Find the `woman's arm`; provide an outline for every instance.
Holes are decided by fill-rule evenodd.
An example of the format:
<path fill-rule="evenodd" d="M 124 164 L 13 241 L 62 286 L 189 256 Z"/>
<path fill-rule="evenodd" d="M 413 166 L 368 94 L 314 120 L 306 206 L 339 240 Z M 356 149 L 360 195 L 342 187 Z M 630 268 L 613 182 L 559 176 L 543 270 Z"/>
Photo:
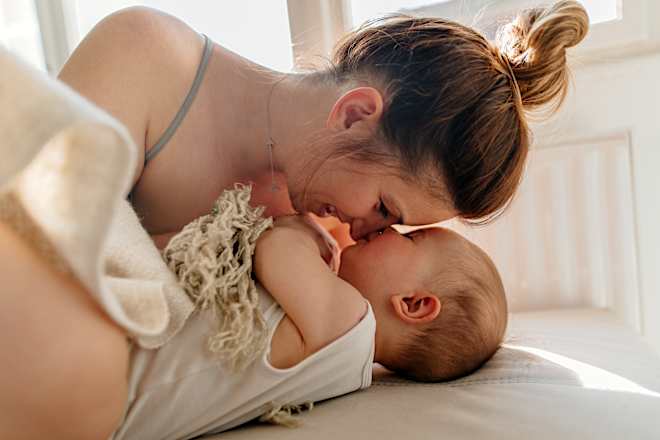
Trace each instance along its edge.
<path fill-rule="evenodd" d="M 322 237 L 300 217 L 285 219 L 289 224 L 282 225 L 281 220 L 278 226 L 264 233 L 259 239 L 254 258 L 254 270 L 257 278 L 280 305 L 301 333 L 306 353 L 312 353 L 332 342 L 358 323 L 364 315 L 366 309 L 365 300 L 357 290 L 334 274 L 329 268 L 319 253 L 323 246 Z"/>

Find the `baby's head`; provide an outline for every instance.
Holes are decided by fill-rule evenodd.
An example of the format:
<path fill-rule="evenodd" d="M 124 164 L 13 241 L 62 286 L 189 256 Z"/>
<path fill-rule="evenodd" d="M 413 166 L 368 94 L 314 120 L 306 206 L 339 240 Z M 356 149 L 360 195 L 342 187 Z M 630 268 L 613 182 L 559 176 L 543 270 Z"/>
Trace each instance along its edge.
<path fill-rule="evenodd" d="M 507 306 L 501 279 L 492 261 L 480 248 L 453 231 L 438 227 L 413 231 L 405 236 L 389 228 L 383 234 L 374 234 L 343 251 L 339 276 L 354 286 L 371 304 L 377 320 L 375 361 L 404 376 L 419 381 L 437 381 L 448 380 L 468 374 L 475 370 L 493 355 L 503 338 L 507 321 Z"/>

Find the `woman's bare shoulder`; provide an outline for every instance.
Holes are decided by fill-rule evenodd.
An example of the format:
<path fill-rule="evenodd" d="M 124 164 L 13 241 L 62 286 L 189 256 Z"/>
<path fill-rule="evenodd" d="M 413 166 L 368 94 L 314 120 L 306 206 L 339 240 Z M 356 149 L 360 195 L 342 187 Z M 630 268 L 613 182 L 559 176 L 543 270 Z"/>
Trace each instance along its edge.
<path fill-rule="evenodd" d="M 180 95 L 185 93 L 198 65 L 203 45 L 200 35 L 179 19 L 157 10 L 145 7 L 130 7 L 116 12 L 101 20 L 87 35 L 68 59 L 57 77 L 64 82 L 121 121 L 129 130 L 139 148 L 138 168 L 134 181 L 141 175 L 144 153 L 144 146 L 151 121 L 157 110 L 164 106 L 169 94 L 173 95 L 172 101 L 180 101 Z"/>

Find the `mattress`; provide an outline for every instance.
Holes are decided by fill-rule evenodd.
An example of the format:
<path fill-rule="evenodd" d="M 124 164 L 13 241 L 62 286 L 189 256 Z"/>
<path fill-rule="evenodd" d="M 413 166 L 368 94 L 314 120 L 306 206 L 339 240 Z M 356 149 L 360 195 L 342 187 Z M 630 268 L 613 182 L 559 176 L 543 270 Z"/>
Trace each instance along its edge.
<path fill-rule="evenodd" d="M 382 439 L 554 439 L 660 439 L 660 358 L 640 336 L 618 321 L 611 312 L 603 309 L 566 309 L 512 314 L 504 346 L 479 371 L 458 380 L 437 384 L 425 384 L 406 381 L 381 368 L 376 368 L 374 383 L 369 389 L 319 403 L 310 411 L 301 416 L 302 425 L 296 429 L 254 423 L 208 438 L 228 440 L 245 439 L 307 439 L 324 440 L 377 438 Z"/>

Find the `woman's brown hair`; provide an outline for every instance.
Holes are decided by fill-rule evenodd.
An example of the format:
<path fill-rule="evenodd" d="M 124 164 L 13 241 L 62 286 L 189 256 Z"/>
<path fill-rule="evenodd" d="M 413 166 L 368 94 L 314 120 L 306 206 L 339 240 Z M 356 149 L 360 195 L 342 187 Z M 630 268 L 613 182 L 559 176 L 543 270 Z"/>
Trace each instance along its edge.
<path fill-rule="evenodd" d="M 388 146 L 403 165 L 406 176 L 433 176 L 422 182 L 440 196 L 448 192 L 454 207 L 464 219 L 482 222 L 491 219 L 508 205 L 520 181 L 530 142 L 526 112 L 548 104 L 555 110 L 565 97 L 568 83 L 566 48 L 576 45 L 585 37 L 589 24 L 587 12 L 577 1 L 565 0 L 548 7 L 522 11 L 513 22 L 501 28 L 496 42 L 491 42 L 471 28 L 441 18 L 418 18 L 405 15 L 394 15 L 368 22 L 343 38 L 333 52 L 332 67 L 323 73 L 339 84 L 362 83 L 379 85 L 385 104 L 377 135 L 377 143 Z"/>

